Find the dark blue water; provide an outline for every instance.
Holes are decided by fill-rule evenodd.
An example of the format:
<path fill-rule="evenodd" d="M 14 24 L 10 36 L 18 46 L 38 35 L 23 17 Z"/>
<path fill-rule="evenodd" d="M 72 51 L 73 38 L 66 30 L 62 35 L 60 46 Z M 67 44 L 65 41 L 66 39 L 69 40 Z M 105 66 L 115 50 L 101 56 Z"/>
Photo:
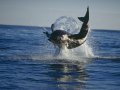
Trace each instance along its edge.
<path fill-rule="evenodd" d="M 84 57 L 86 58 L 80 57 L 82 58 L 78 57 L 71 58 L 73 56 L 68 56 L 69 58 L 64 57 L 64 59 L 60 57 L 58 58 L 54 57 L 55 48 L 54 47 L 47 39 L 45 35 L 44 36 L 43 31 L 47 30 L 51 30 L 48 28 L 32 27 L 10 26 L 0 26 L 0 90 L 119 90 L 120 86 L 120 31 L 110 30 L 92 30 L 87 41 L 89 46 L 92 50 L 92 53 L 95 55 L 91 57 Z M 78 53 L 78 56 L 80 56 L 80 53 Z M 82 62 L 82 61 L 86 61 L 87 62 Z M 79 49 L 76 50 L 80 51 Z"/>

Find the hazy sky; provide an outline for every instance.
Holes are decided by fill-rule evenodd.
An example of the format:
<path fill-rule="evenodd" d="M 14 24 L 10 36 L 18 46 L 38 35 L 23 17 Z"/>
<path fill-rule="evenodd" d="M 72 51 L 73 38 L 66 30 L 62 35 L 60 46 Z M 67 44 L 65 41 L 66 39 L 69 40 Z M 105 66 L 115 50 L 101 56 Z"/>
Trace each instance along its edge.
<path fill-rule="evenodd" d="M 91 28 L 98 29 L 116 29 L 120 30 L 120 0 L 0 0 L 0 24 L 20 25 L 45 26 L 50 26 L 55 20 L 61 16 L 70 16 L 76 19 L 76 21 L 78 16 L 82 16 L 85 14 L 87 6 L 91 7 L 90 8 L 90 22 Z"/>

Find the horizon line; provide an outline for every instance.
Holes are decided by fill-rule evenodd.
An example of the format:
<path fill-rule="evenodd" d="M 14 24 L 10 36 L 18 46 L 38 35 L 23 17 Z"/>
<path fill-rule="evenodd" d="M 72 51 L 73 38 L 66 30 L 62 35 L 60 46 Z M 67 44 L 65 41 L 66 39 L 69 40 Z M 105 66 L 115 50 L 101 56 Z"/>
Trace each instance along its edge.
<path fill-rule="evenodd" d="M 29 27 L 42 28 L 43 27 L 50 28 L 50 26 L 42 26 L 30 25 L 20 25 L 8 24 L 0 24 L 0 26 L 14 26 L 25 27 Z M 114 31 L 112 30 L 116 31 L 120 31 L 120 29 L 109 29 L 97 28 L 90 28 L 93 30 L 107 30 L 105 31 L 110 30 L 111 30 Z"/>

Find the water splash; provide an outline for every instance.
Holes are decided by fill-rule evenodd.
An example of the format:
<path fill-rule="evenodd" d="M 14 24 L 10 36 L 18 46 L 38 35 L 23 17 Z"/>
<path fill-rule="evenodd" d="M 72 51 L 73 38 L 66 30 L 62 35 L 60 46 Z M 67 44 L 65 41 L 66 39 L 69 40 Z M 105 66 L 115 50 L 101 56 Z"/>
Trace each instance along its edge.
<path fill-rule="evenodd" d="M 69 59 L 76 60 L 74 59 L 79 60 L 80 58 L 84 59 L 82 58 L 93 58 L 94 56 L 93 51 L 92 53 L 92 48 L 86 43 L 84 43 L 84 44 L 79 47 L 78 47 L 74 49 L 66 49 L 68 48 L 61 49 L 59 50 L 59 54 L 55 54 L 57 58 L 60 58 Z M 57 47 L 56 50 L 58 50 Z"/>
<path fill-rule="evenodd" d="M 84 44 L 74 49 L 69 49 L 69 51 L 66 47 L 62 48 L 54 48 L 56 49 L 55 56 L 57 56 L 59 58 L 75 59 L 82 58 L 90 58 L 94 56 L 94 55 L 90 46 L 86 43 L 84 43 Z M 70 33 L 74 34 L 79 32 L 80 30 L 78 23 L 77 24 L 76 20 L 75 20 L 71 17 L 63 16 L 59 18 L 55 21 L 54 26 L 55 24 L 54 29 L 55 30 L 60 30 L 58 29 L 63 30 L 64 30 Z"/>
<path fill-rule="evenodd" d="M 54 23 L 54 30 L 63 30 L 73 34 L 78 33 L 80 28 L 79 27 L 78 22 L 77 24 L 76 20 L 71 17 L 63 16 L 61 16 L 61 17 L 57 19 Z"/>

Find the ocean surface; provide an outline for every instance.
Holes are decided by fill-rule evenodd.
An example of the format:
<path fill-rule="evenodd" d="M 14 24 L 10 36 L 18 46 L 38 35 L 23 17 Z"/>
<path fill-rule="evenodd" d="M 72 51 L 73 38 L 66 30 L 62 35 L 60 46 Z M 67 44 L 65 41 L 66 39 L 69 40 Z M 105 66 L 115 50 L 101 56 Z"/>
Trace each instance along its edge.
<path fill-rule="evenodd" d="M 53 44 L 48 41 L 46 36 L 42 33 L 45 31 L 50 31 L 50 28 L 46 27 L 36 27 L 18 26 L 0 25 L 0 90 L 119 90 L 120 88 L 120 31 L 112 30 L 91 30 L 91 31 L 85 44 L 84 45 L 79 47 L 72 50 L 63 51 L 62 50 L 61 55 L 55 56 L 55 51 L 56 53 L 57 48 L 55 48 Z"/>

